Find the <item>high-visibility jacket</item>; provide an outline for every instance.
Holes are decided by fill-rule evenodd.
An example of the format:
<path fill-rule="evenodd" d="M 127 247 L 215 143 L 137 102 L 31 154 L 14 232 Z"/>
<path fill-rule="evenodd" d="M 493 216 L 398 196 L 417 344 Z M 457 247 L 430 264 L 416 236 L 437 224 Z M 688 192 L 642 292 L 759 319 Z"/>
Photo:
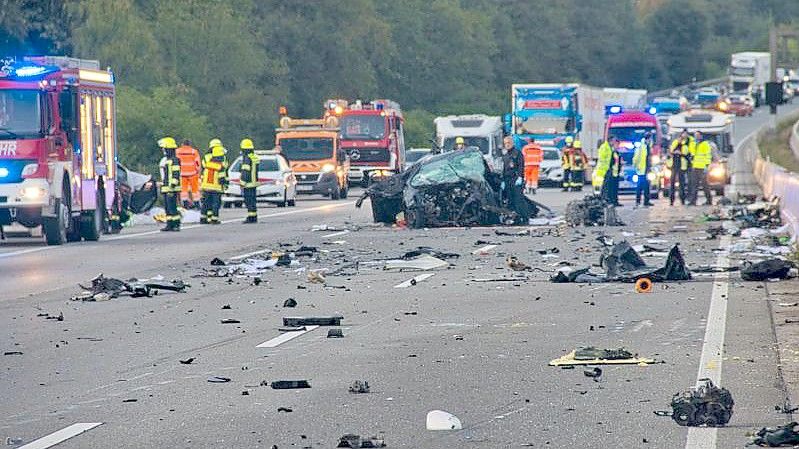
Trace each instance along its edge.
<path fill-rule="evenodd" d="M 162 183 L 161 188 L 161 193 L 165 194 L 172 193 L 179 193 L 181 189 L 181 183 L 180 178 L 181 174 L 180 161 L 176 156 L 164 156 L 159 163 L 161 179 Z"/>
<path fill-rule="evenodd" d="M 694 150 L 692 159 L 691 163 L 693 168 L 700 169 L 704 169 L 708 167 L 712 161 L 712 149 L 710 143 L 707 141 L 701 141 L 694 146 Z"/>
<path fill-rule="evenodd" d="M 571 152 L 570 159 L 569 163 L 572 171 L 580 171 L 584 170 L 587 164 L 587 156 L 581 149 L 573 148 Z"/>
<path fill-rule="evenodd" d="M 688 142 L 683 142 L 679 140 L 675 140 L 671 143 L 669 153 L 669 160 L 667 160 L 667 167 L 672 168 L 674 167 L 674 158 L 680 158 L 680 170 L 684 171 L 689 168 L 689 158 L 691 157 L 693 145 L 693 139 L 689 137 Z"/>
<path fill-rule="evenodd" d="M 632 162 L 635 169 L 637 175 L 645 175 L 649 172 L 650 166 L 650 160 L 649 147 L 645 141 L 641 141 L 639 146 L 636 146 L 634 153 Z"/>
<path fill-rule="evenodd" d="M 610 167 L 611 159 L 613 154 L 613 150 L 609 142 L 605 141 L 598 149 L 598 158 L 596 168 L 596 175 L 603 178 L 605 174 Z"/>
<path fill-rule="evenodd" d="M 573 147 L 563 147 L 561 154 L 561 167 L 565 170 L 570 170 L 572 167 L 572 161 Z"/>
<path fill-rule="evenodd" d="M 621 173 L 622 158 L 618 151 L 612 150 L 611 156 L 610 165 L 608 169 L 612 177 L 619 177 Z"/>
<path fill-rule="evenodd" d="M 529 143 L 523 147 L 522 151 L 524 159 L 524 166 L 540 166 L 543 161 L 543 149 L 538 145 L 533 143 Z"/>
<path fill-rule="evenodd" d="M 246 151 L 242 153 L 241 175 L 240 180 L 242 188 L 254 188 L 259 186 L 258 178 L 258 168 L 260 159 L 254 151 Z"/>
<path fill-rule="evenodd" d="M 208 191 L 223 192 L 223 185 L 227 179 L 227 175 L 228 163 L 224 153 L 224 148 L 218 146 L 213 148 L 211 153 L 204 155 L 202 164 L 203 170 L 201 185 L 201 190 Z"/>
<path fill-rule="evenodd" d="M 185 145 L 176 148 L 176 155 L 180 162 L 181 177 L 192 177 L 198 175 L 201 167 L 201 160 L 199 151 L 191 146 Z"/>

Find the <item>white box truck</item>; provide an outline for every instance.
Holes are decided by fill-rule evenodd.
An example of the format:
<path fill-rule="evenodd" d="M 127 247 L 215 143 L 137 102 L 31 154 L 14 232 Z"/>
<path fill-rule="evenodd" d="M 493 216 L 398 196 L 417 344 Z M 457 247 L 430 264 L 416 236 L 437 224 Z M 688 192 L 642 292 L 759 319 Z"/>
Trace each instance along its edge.
<path fill-rule="evenodd" d="M 729 71 L 730 77 L 730 89 L 734 92 L 748 93 L 755 99 L 755 106 L 759 106 L 764 102 L 765 84 L 771 79 L 771 55 L 767 52 L 740 52 L 731 55 L 731 62 Z"/>

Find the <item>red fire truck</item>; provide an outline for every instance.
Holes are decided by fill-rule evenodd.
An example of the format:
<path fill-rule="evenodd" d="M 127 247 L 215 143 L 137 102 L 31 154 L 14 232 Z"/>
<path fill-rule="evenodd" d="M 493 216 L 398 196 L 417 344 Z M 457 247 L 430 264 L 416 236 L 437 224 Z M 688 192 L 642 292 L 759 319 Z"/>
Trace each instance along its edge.
<path fill-rule="evenodd" d="M 0 69 L 0 228 L 15 222 L 28 228 L 41 226 L 48 245 L 60 245 L 67 241 L 96 240 L 108 229 L 111 216 L 118 215 L 116 194 L 117 148 L 116 140 L 114 75 L 110 70 L 101 70 L 98 62 L 64 57 L 26 57 L 22 61 L 4 60 Z"/>
<path fill-rule="evenodd" d="M 400 172 L 405 162 L 404 120 L 399 104 L 390 100 L 381 99 L 365 102 L 358 100 L 353 103 L 343 100 L 328 100 L 325 105 L 325 116 L 335 115 L 339 117 L 341 145 L 350 159 L 349 181 L 367 186 L 372 179 Z"/>

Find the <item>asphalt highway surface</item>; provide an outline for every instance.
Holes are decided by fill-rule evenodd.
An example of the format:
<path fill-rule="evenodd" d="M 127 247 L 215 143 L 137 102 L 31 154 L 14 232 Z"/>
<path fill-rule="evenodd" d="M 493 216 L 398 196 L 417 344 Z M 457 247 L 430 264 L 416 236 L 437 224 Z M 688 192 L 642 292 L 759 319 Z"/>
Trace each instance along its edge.
<path fill-rule="evenodd" d="M 384 436 L 387 447 L 422 448 L 558 447 L 563 448 L 742 448 L 750 430 L 789 421 L 773 408 L 785 400 L 764 284 L 741 281 L 736 273 L 655 284 L 653 293 L 638 293 L 627 283 L 553 284 L 547 279 L 561 262 L 579 267 L 596 264 L 601 253 L 600 234 L 639 245 L 655 238 L 664 249 L 678 243 L 689 266 L 728 264 L 720 251 L 730 240 L 696 240 L 707 225 L 696 220 L 711 207 L 670 207 L 662 198 L 651 208 L 632 208 L 632 198 L 623 196 L 619 214 L 626 227 L 572 228 L 561 226 L 523 227 L 500 227 L 414 230 L 372 225 L 368 201 L 363 209 L 354 208 L 357 191 L 348 200 L 301 198 L 296 208 L 261 207 L 258 225 L 241 225 L 242 210 L 223 210 L 221 226 L 188 225 L 179 233 L 159 233 L 156 226 L 137 226 L 97 242 L 48 247 L 35 238 L 14 238 L 0 244 L 0 382 L 0 435 L 15 448 L 47 436 L 72 434 L 75 423 L 103 423 L 59 443 L 58 448 L 256 448 L 331 448 L 347 433 Z M 736 410 L 728 427 L 688 429 L 652 412 L 667 409 L 673 394 L 687 388 L 706 375 L 732 391 Z M 122 298 L 98 302 L 69 301 L 99 272 L 113 278 L 178 278 L 192 284 L 186 293 L 163 292 L 151 298 Z M 626 349 L 661 362 L 645 366 L 605 366 L 598 380 L 584 376 L 582 367 L 563 369 L 547 364 L 575 348 L 589 346 Z M 314 257 L 298 257 L 295 266 L 270 268 L 258 277 L 201 277 L 213 258 L 238 261 L 304 245 L 320 249 Z M 444 268 L 423 272 L 384 270 L 381 263 L 422 246 L 459 255 Z M 327 338 L 328 327 L 308 328 L 289 341 L 277 342 L 283 317 L 341 315 L 343 338 Z M 463 431 L 428 431 L 424 420 L 430 410 L 445 410 L 461 419 Z M 560 212 L 580 194 L 544 188 L 534 198 Z M 737 142 L 771 119 L 761 108 L 753 117 L 736 120 Z M 277 390 L 267 385 L 277 380 L 307 380 L 312 388 Z M 358 395 L 347 390 L 354 380 L 368 380 L 371 392 Z M 511 254 L 534 270 L 514 272 L 505 263 Z M 308 270 L 327 269 L 324 284 L 308 282 Z M 434 274 L 404 289 L 397 286 L 425 272 Z M 662 266 L 665 257 L 644 257 L 650 266 Z M 289 297 L 298 302 L 295 308 L 282 307 Z M 208 382 L 218 375 L 230 382 Z"/>

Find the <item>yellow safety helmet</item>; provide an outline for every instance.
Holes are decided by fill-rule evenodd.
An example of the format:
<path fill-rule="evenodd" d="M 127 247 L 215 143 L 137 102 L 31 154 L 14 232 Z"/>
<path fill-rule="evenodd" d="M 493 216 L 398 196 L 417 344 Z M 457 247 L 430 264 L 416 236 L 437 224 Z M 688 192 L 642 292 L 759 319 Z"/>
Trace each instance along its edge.
<path fill-rule="evenodd" d="M 211 148 L 211 151 L 212 157 L 221 157 L 225 155 L 226 153 L 226 149 L 220 145 L 216 145 Z"/>
<path fill-rule="evenodd" d="M 213 148 L 217 146 L 222 146 L 222 144 L 221 140 L 217 138 L 212 138 L 214 139 L 211 139 L 208 146 L 210 147 L 208 148 Z"/>
<path fill-rule="evenodd" d="M 255 148 L 251 139 L 246 138 L 242 140 L 241 139 L 240 148 L 243 150 L 251 150 Z"/>
<path fill-rule="evenodd" d="M 465 145 L 465 139 L 462 137 L 457 137 L 455 141 L 456 146 L 458 144 Z"/>
<path fill-rule="evenodd" d="M 160 148 L 167 149 L 176 149 L 177 145 L 175 139 L 171 137 L 165 137 L 158 140 L 158 145 Z"/>
<path fill-rule="evenodd" d="M 565 143 L 568 145 L 571 145 L 574 141 L 573 137 L 569 136 L 568 135 L 565 139 Z"/>
<path fill-rule="evenodd" d="M 583 148 L 582 147 L 582 144 L 580 140 L 575 140 L 573 144 L 573 147 L 579 149 Z"/>

